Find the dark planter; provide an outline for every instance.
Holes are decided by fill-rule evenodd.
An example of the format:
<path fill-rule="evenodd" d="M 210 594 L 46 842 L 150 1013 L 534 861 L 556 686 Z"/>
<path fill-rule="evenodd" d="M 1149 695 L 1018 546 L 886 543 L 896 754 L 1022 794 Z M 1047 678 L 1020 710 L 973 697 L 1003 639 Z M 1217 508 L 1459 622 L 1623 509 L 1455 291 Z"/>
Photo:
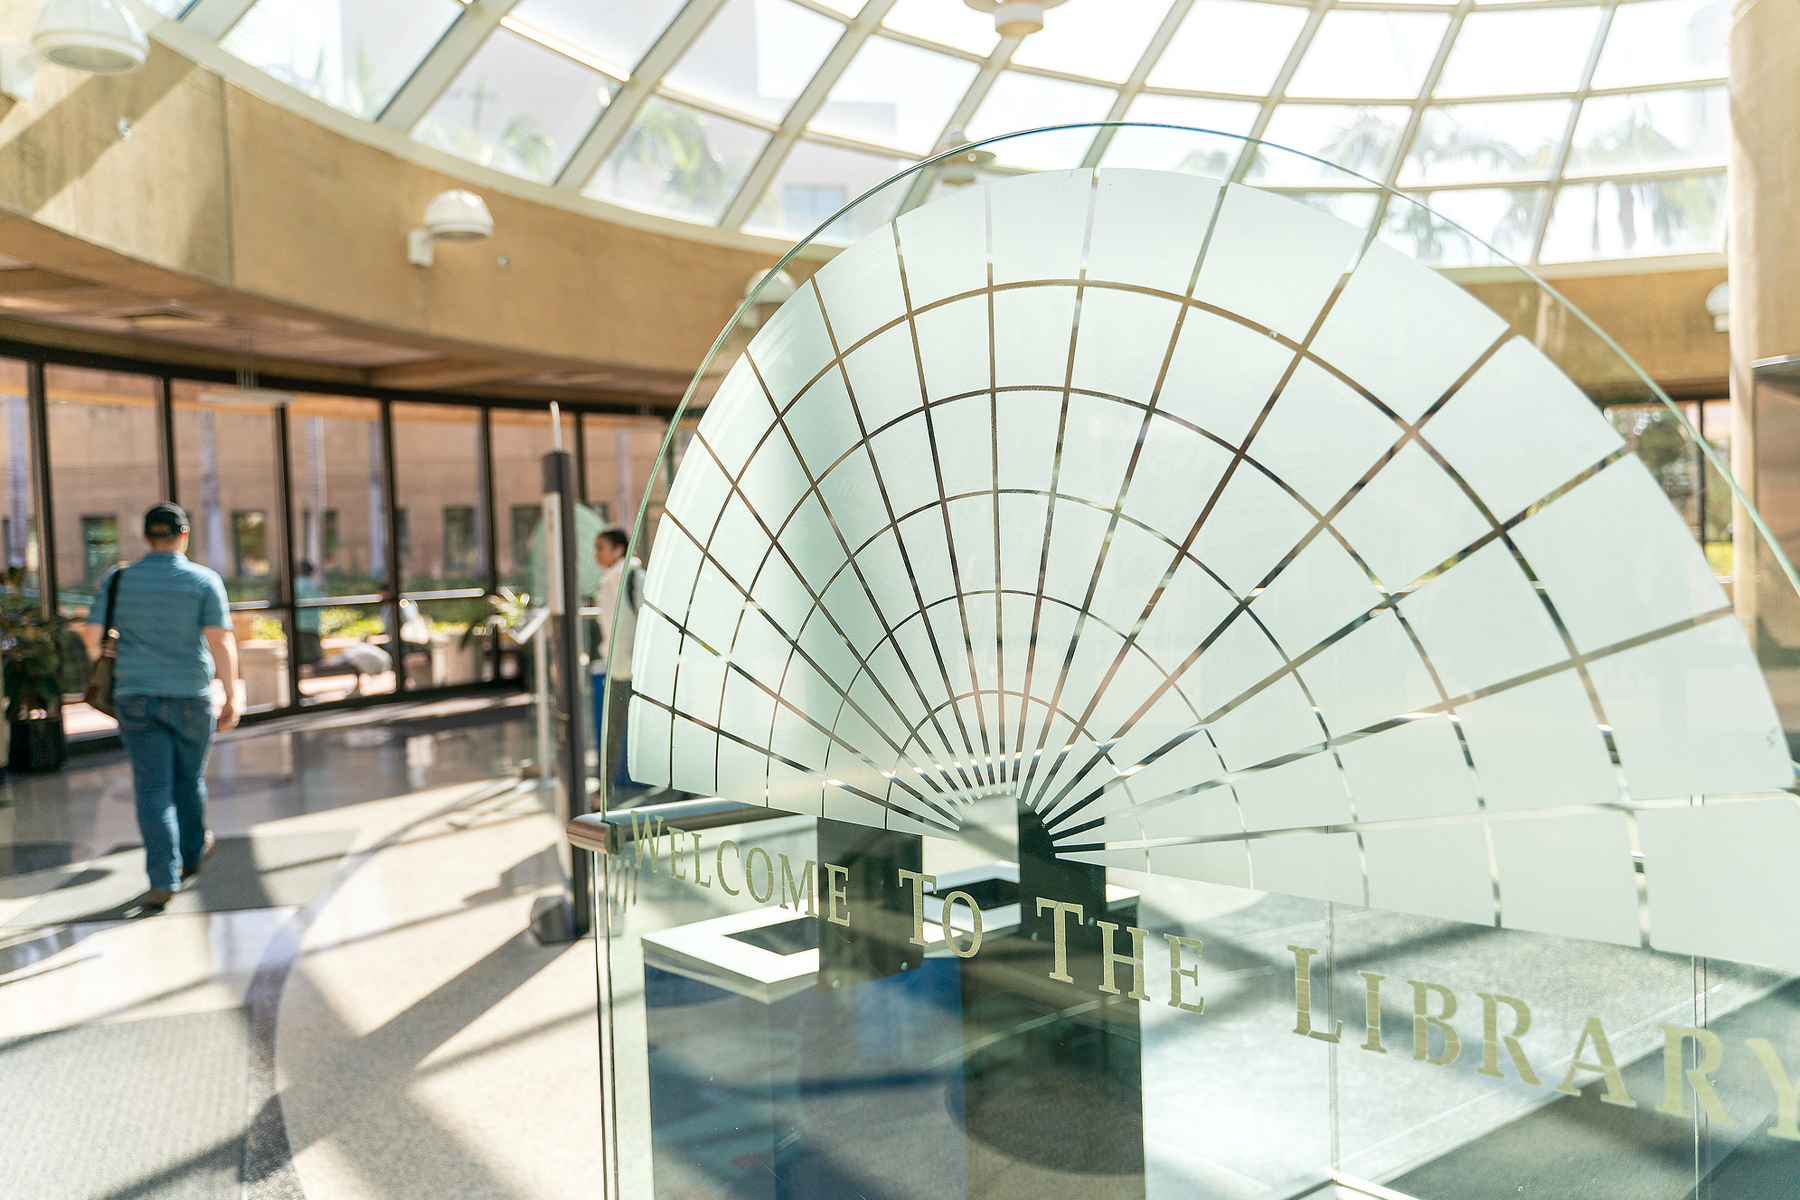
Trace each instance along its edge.
<path fill-rule="evenodd" d="M 35 773 L 59 770 L 67 759 L 67 743 L 60 716 L 43 715 L 12 721 L 8 762 L 9 769 L 17 772 Z"/>

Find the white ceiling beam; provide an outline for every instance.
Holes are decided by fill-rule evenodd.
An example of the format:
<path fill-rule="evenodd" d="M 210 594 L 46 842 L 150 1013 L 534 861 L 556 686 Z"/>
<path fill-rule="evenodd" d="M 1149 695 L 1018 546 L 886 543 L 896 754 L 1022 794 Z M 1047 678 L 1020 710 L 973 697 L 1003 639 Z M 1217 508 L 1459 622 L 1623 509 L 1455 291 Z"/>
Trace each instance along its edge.
<path fill-rule="evenodd" d="M 404 133 L 410 131 L 438 99 L 518 0 L 472 0 L 390 101 L 377 119 L 378 125 Z"/>
<path fill-rule="evenodd" d="M 726 0 L 689 0 L 640 59 L 620 91 L 611 100 L 578 145 L 556 180 L 556 185 L 579 191 L 626 133 L 662 77 L 685 54 Z"/>
<path fill-rule="evenodd" d="M 872 0 L 846 29 L 794 103 L 746 176 L 720 223 L 723 228 L 736 229 L 746 220 L 808 122 L 825 100 L 838 79 L 893 4 L 895 0 Z"/>

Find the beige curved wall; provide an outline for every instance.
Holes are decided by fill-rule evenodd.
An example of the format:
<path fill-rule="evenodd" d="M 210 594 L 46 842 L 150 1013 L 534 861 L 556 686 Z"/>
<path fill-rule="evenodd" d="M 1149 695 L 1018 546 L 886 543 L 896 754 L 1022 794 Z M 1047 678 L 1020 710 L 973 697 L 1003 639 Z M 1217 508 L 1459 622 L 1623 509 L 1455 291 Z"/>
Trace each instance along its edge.
<path fill-rule="evenodd" d="M 37 96 L 29 105 L 0 98 L 0 252 L 94 282 L 196 304 L 219 301 L 221 290 L 418 339 L 425 348 L 448 342 L 656 372 L 690 373 L 741 299 L 748 278 L 772 264 L 775 256 L 631 228 L 485 188 L 497 233 L 481 244 L 439 245 L 436 266 L 423 270 L 407 263 L 403 238 L 432 194 L 467 183 L 344 135 L 257 95 L 155 43 L 146 69 L 120 78 L 84 78 L 54 68 L 40 72 Z M 10 4 L 0 18 L 0 41 L 22 38 L 16 17 L 30 6 Z"/>

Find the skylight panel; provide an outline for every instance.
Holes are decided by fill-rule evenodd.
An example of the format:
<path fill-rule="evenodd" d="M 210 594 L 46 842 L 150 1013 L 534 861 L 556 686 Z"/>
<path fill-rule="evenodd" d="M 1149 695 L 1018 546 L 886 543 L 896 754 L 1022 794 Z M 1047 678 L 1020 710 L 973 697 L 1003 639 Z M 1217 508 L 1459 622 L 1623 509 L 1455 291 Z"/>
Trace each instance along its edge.
<path fill-rule="evenodd" d="M 785 0 L 728 0 L 676 64 L 663 77 L 668 85 L 683 92 L 771 120 L 781 120 L 846 29 L 837 21 Z"/>
<path fill-rule="evenodd" d="M 1305 8 L 1227 0 L 1198 0 L 1151 72 L 1147 81 L 1151 86 L 1261 96 L 1269 93 L 1307 17 Z"/>
<path fill-rule="evenodd" d="M 682 7 L 684 0 L 523 0 L 511 10 L 510 17 L 629 72 Z"/>
<path fill-rule="evenodd" d="M 219 42 L 223 49 L 277 79 L 335 107 L 371 120 L 377 116 L 459 15 L 462 8 L 451 0 L 258 0 Z"/>
<path fill-rule="evenodd" d="M 1325 16 L 1286 93 L 1291 96 L 1358 99 L 1369 98 L 1409 99 L 1418 95 L 1450 20 L 1446 13 L 1334 10 Z"/>
<path fill-rule="evenodd" d="M 1590 55 L 1602 10 L 1596 7 L 1474 13 L 1468 16 L 1458 34 L 1435 92 L 1439 97 L 1478 96 L 1575 91 Z"/>
<path fill-rule="evenodd" d="M 867 39 L 812 119 L 812 129 L 924 153 L 935 145 L 952 113 L 978 72 L 974 63 L 878 36 Z"/>
<path fill-rule="evenodd" d="M 583 190 L 585 195 L 632 208 L 707 224 L 717 223 L 769 139 L 768 131 L 663 98 L 649 97 L 623 137 Z"/>
<path fill-rule="evenodd" d="M 1169 0 L 1107 0 L 1099 4 L 1077 1 L 1048 11 L 1043 30 L 1026 38 L 1013 53 L 1011 63 L 1118 82 L 1128 80 L 1169 8 Z"/>

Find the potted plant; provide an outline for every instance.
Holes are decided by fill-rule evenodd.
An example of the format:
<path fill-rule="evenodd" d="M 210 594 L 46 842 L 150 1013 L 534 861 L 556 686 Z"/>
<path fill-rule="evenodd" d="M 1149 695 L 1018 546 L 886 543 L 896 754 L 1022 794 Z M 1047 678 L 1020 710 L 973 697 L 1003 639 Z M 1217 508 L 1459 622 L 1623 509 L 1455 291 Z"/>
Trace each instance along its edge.
<path fill-rule="evenodd" d="M 14 567 L 0 573 L 0 663 L 10 734 L 8 765 L 13 770 L 30 772 L 58 770 L 67 757 L 62 717 L 62 696 L 82 691 L 91 668 L 80 637 L 60 615 L 43 613 L 37 598 L 26 591 L 24 568 Z"/>

